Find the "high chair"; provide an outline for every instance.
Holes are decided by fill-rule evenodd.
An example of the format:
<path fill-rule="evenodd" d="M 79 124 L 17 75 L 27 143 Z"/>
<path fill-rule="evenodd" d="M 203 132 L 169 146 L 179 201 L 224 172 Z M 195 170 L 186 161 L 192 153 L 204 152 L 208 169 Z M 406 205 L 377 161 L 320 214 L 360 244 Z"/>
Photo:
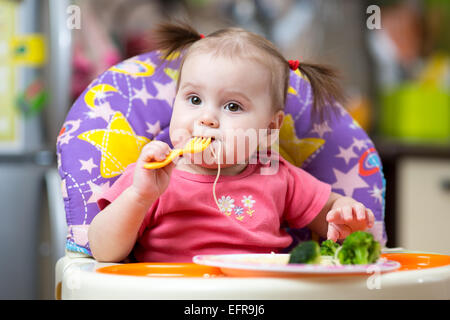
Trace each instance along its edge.
<path fill-rule="evenodd" d="M 330 282 L 323 278 L 310 279 L 299 287 L 299 279 L 261 277 L 225 277 L 220 269 L 192 264 L 106 264 L 96 262 L 91 256 L 87 234 L 90 222 L 99 211 L 96 201 L 104 189 L 110 187 L 129 164 L 135 162 L 143 146 L 153 139 L 164 141 L 170 145 L 169 127 L 180 58 L 176 53 L 163 62 L 159 52 L 150 52 L 126 60 L 110 68 L 91 83 L 76 101 L 69 112 L 57 140 L 58 168 L 68 227 L 66 254 L 56 264 L 56 298 L 61 299 L 128 299 L 275 299 L 328 298 L 337 299 L 350 296 L 342 293 L 354 292 L 356 298 L 397 298 L 400 289 L 410 286 L 412 278 L 399 273 L 383 275 L 383 286 L 391 291 L 367 290 L 366 278 L 349 281 L 348 277 L 341 277 Z M 286 116 L 280 131 L 280 141 L 274 146 L 285 159 L 331 185 L 334 192 L 353 197 L 372 210 L 377 221 L 370 231 L 383 247 L 386 242 L 384 219 L 384 201 L 385 185 L 381 162 L 373 143 L 364 131 L 342 106 L 337 105 L 338 114 L 324 120 L 312 114 L 312 89 L 307 79 L 297 70 L 291 72 L 285 112 Z M 300 241 L 317 238 L 305 229 L 288 229 L 294 241 L 288 250 Z M 421 292 L 431 296 L 444 292 L 425 282 Z M 442 268 L 435 276 L 444 280 L 444 286 L 449 284 L 448 269 Z"/>

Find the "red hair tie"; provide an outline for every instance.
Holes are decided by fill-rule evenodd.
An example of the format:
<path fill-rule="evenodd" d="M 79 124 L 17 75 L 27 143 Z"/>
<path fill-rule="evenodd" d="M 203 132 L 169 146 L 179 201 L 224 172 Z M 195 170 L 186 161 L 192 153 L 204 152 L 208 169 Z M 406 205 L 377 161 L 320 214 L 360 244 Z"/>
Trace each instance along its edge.
<path fill-rule="evenodd" d="M 205 37 L 204 34 L 200 34 L 200 38 L 203 39 Z"/>
<path fill-rule="evenodd" d="M 300 63 L 299 60 L 290 60 L 288 61 L 290 68 L 290 69 L 294 71 L 298 69 Z"/>

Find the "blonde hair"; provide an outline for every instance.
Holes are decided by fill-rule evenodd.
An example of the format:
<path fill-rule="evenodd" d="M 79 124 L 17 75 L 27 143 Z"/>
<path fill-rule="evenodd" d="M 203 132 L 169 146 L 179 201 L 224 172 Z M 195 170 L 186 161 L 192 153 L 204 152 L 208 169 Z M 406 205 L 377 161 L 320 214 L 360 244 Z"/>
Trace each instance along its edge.
<path fill-rule="evenodd" d="M 178 80 L 181 78 L 182 66 L 187 57 L 195 52 L 206 52 L 220 56 L 245 58 L 252 59 L 267 67 L 271 75 L 271 94 L 272 102 L 275 111 L 284 109 L 289 84 L 290 70 L 289 63 L 279 51 L 273 43 L 261 36 L 240 28 L 227 28 L 216 31 L 206 36 L 202 35 L 186 22 L 160 24 L 155 30 L 153 36 L 156 43 L 156 49 L 161 50 L 166 58 L 175 52 L 184 50 Z M 322 65 L 300 62 L 298 69 L 310 82 L 314 96 L 313 109 L 323 115 L 324 108 L 331 101 L 343 102 L 343 94 L 337 80 L 337 73 L 333 68 Z"/>

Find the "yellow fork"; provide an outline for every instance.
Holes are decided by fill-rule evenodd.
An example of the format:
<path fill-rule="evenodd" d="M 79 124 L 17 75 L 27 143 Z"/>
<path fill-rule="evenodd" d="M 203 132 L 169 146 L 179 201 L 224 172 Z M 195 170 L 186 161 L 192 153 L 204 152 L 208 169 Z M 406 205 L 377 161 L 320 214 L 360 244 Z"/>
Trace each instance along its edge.
<path fill-rule="evenodd" d="M 164 160 L 160 161 L 155 161 L 144 164 L 144 168 L 149 169 L 157 169 L 166 166 L 176 158 L 184 153 L 195 153 L 200 152 L 206 149 L 210 145 L 211 141 L 211 137 L 207 138 L 194 137 L 185 145 L 183 149 L 173 149 Z"/>

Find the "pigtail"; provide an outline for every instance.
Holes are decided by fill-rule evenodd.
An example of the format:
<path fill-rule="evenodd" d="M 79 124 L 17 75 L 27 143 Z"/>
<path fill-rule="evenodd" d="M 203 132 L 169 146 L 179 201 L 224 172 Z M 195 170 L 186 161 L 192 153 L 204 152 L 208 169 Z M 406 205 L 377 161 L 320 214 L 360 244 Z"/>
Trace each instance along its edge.
<path fill-rule="evenodd" d="M 188 47 L 195 42 L 204 37 L 188 24 L 183 22 L 177 22 L 175 23 L 162 23 L 157 26 L 154 31 L 153 38 L 156 45 L 156 49 L 161 50 L 164 54 L 164 58 L 166 58 L 176 51 L 184 49 Z"/>
<path fill-rule="evenodd" d="M 310 63 L 299 62 L 298 68 L 301 73 L 307 77 L 311 85 L 314 97 L 313 107 L 313 111 L 318 113 L 321 119 L 324 119 L 332 113 L 337 114 L 338 110 L 335 106 L 335 101 L 343 105 L 345 101 L 345 97 L 340 82 L 340 77 L 337 71 L 333 68 L 329 66 Z"/>

